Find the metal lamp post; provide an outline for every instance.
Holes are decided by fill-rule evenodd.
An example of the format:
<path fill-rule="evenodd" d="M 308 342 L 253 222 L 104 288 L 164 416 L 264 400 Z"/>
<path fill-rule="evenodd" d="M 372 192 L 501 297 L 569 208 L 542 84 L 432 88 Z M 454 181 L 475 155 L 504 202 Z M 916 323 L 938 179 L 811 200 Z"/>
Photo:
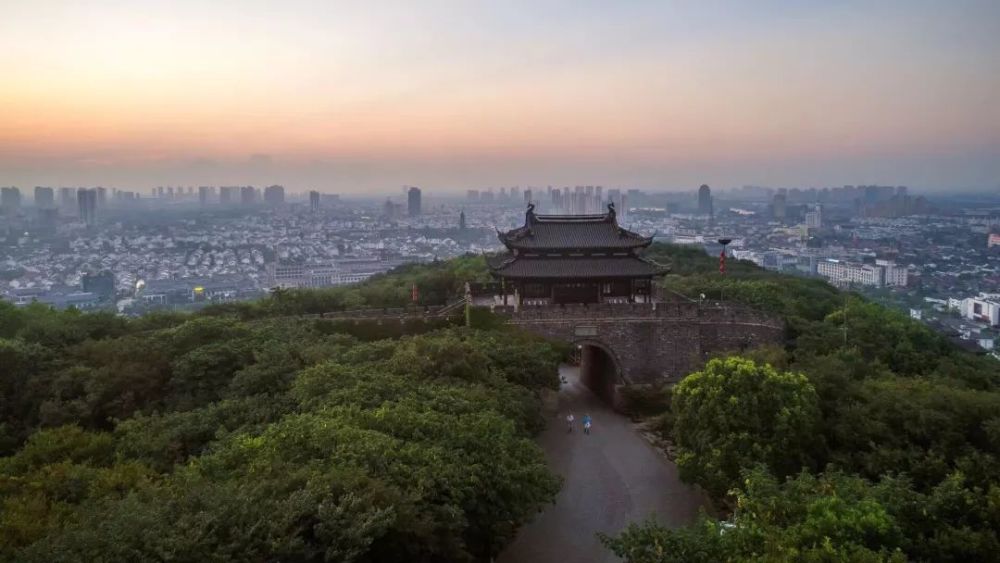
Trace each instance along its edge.
<path fill-rule="evenodd" d="M 720 259 L 719 268 L 720 274 L 724 276 L 726 272 L 726 253 L 727 245 L 732 242 L 732 238 L 720 238 L 716 241 L 723 246 L 722 251 L 720 254 Z M 724 282 L 720 290 L 720 301 L 724 301 Z"/>

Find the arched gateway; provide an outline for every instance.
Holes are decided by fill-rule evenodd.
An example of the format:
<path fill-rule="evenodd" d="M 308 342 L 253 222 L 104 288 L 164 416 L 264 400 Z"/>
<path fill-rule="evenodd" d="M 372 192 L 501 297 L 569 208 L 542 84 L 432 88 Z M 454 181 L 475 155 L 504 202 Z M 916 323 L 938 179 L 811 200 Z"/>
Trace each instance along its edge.
<path fill-rule="evenodd" d="M 700 303 L 682 299 L 664 300 L 655 289 L 655 278 L 666 273 L 667 269 L 638 255 L 653 241 L 619 226 L 613 204 L 602 215 L 535 215 L 533 206 L 529 204 L 524 226 L 497 234 L 509 252 L 487 259 L 496 283 L 488 286 L 470 286 L 466 293 L 469 306 L 484 306 L 509 318 L 507 322 L 549 338 L 565 341 L 578 347 L 581 358 L 583 380 L 597 394 L 612 404 L 616 404 L 620 385 L 678 380 L 699 367 L 713 353 L 781 341 L 784 327 L 780 320 L 753 310 L 716 303 Z"/>

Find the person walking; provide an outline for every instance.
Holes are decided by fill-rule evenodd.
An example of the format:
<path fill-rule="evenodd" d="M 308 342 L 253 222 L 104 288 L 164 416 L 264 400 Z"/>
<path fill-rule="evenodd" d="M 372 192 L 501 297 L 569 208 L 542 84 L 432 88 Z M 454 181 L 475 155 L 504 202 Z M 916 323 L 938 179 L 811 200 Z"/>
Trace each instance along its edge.
<path fill-rule="evenodd" d="M 592 424 L 592 420 L 589 414 L 585 414 L 582 420 L 585 433 L 589 435 Z"/>
<path fill-rule="evenodd" d="M 572 433 L 573 429 L 575 418 L 573 414 L 569 413 L 565 418 L 567 426 L 567 433 Z"/>

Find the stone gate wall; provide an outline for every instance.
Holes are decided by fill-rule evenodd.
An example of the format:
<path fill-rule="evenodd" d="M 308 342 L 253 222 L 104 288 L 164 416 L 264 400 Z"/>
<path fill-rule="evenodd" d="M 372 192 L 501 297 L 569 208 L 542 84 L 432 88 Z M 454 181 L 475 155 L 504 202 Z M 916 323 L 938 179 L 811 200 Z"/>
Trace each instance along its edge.
<path fill-rule="evenodd" d="M 719 352 L 745 349 L 766 344 L 781 344 L 785 326 L 779 318 L 744 307 L 725 305 L 707 305 L 691 302 L 672 302 L 647 304 L 612 304 L 523 307 L 497 307 L 493 310 L 508 317 L 509 323 L 548 338 L 579 344 L 585 343 L 597 345 L 609 352 L 620 368 L 622 383 L 675 382 L 701 367 L 709 356 Z"/>

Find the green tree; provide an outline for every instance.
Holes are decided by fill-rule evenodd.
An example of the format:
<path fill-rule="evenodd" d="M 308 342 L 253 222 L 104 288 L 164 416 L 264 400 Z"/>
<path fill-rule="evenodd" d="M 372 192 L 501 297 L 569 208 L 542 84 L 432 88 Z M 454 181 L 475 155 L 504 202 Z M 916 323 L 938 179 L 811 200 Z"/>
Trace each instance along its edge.
<path fill-rule="evenodd" d="M 736 561 L 759 562 L 797 561 L 810 562 L 901 562 L 907 559 L 900 547 L 906 540 L 896 519 L 879 499 L 880 491 L 865 480 L 838 472 L 831 472 L 817 477 L 804 472 L 782 484 L 761 467 L 746 473 L 742 484 L 736 491 L 736 510 L 727 521 L 718 521 L 703 515 L 697 523 L 677 530 L 667 529 L 653 521 L 631 525 L 616 537 L 602 537 L 604 543 L 629 563 L 662 563 Z"/>
<path fill-rule="evenodd" d="M 818 399 L 815 390 L 804 375 L 788 372 L 778 372 L 768 365 L 760 365 L 746 359 L 731 357 L 710 361 L 702 371 L 690 375 L 674 388 L 672 399 L 674 418 L 673 431 L 678 449 L 677 462 L 683 479 L 700 484 L 713 495 L 720 496 L 738 484 L 741 470 L 763 462 L 778 475 L 788 475 L 814 463 L 819 419 Z"/>

